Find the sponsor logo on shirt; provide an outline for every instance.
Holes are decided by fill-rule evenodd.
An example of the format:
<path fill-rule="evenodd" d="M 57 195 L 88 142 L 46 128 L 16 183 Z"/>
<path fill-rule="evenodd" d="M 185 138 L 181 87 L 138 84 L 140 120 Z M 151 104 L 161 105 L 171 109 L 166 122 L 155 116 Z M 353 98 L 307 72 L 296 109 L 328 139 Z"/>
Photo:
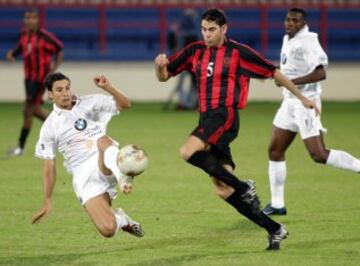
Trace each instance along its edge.
<path fill-rule="evenodd" d="M 287 59 L 285 54 L 282 54 L 281 58 L 281 62 L 282 64 L 286 64 Z"/>
<path fill-rule="evenodd" d="M 85 119 L 81 118 L 80 118 L 76 120 L 74 125 L 75 129 L 79 131 L 83 131 L 87 126 L 87 123 Z"/>

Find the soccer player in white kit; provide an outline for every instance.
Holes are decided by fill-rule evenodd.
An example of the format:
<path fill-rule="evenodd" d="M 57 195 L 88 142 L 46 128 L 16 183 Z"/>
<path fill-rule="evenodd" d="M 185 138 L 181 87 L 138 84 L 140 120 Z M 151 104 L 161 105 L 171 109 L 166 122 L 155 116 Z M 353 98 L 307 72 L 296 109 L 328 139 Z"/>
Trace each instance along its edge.
<path fill-rule="evenodd" d="M 111 118 L 121 110 L 129 108 L 131 104 L 130 100 L 103 75 L 99 75 L 94 78 L 95 85 L 111 95 L 96 94 L 84 96 L 77 98 L 72 94 L 70 78 L 61 73 L 49 74 L 45 81 L 45 85 L 48 91 L 49 98 L 54 102 L 53 110 L 42 126 L 36 148 L 35 155 L 43 159 L 43 169 L 44 197 L 43 206 L 32 218 L 32 223 L 38 223 L 52 211 L 51 197 L 56 178 L 56 148 L 64 157 L 64 164 L 69 173 L 73 174 L 73 188 L 77 197 L 85 209 L 99 232 L 105 237 L 112 237 L 120 229 L 139 237 L 143 236 L 144 232 L 140 224 L 131 219 L 122 209 L 112 209 L 111 202 L 117 194 L 116 187 L 119 183 L 121 192 L 128 193 L 132 191 L 132 177 L 124 176 L 117 167 L 118 153 L 118 144 L 106 135 L 106 127 Z"/>
<path fill-rule="evenodd" d="M 299 100 L 287 90 L 283 90 L 284 99 L 274 118 L 271 141 L 269 148 L 269 166 L 268 170 L 271 193 L 271 202 L 262 210 L 266 214 L 286 215 L 287 211 L 285 207 L 284 198 L 284 192 L 286 176 L 286 169 L 285 152 L 299 132 L 310 155 L 315 162 L 330 165 L 339 168 L 350 170 L 356 172 L 360 172 L 360 160 L 343 151 L 325 148 L 322 132 L 326 132 L 321 123 L 320 116 L 315 114 L 314 109 L 306 109 Z M 283 43 L 281 51 L 280 66 L 281 72 L 296 84 L 304 96 L 315 102 L 321 111 L 321 98 L 320 100 L 321 88 L 320 81 L 326 79 L 326 73 L 325 69 L 328 64 L 327 56 L 323 50 L 319 43 L 317 34 L 309 31 L 306 21 L 306 11 L 300 8 L 293 8 L 288 11 L 285 21 L 285 26 L 286 34 L 283 39 Z"/>

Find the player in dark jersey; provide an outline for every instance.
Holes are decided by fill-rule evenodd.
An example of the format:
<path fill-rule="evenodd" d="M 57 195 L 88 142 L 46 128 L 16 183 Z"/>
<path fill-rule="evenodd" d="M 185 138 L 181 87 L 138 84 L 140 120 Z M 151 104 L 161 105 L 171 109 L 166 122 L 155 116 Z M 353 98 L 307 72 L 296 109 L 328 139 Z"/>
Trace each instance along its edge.
<path fill-rule="evenodd" d="M 14 61 L 16 57 L 22 55 L 24 64 L 26 99 L 24 104 L 23 117 L 23 123 L 17 146 L 9 151 L 8 156 L 19 156 L 23 154 L 26 141 L 31 128 L 33 115 L 42 121 L 46 119 L 48 111 L 42 108 L 42 98 L 44 91 L 44 80 L 47 74 L 54 72 L 58 68 L 62 61 L 62 52 L 63 44 L 51 33 L 40 27 L 38 10 L 32 9 L 25 12 L 24 17 L 24 24 L 25 28 L 21 30 L 19 37 L 18 43 L 16 48 L 7 52 L 6 58 L 10 61 Z"/>
<path fill-rule="evenodd" d="M 233 173 L 235 165 L 233 161 L 229 145 L 237 136 L 239 129 L 239 115 L 238 110 L 246 107 L 250 77 L 260 79 L 273 78 L 288 89 L 301 100 L 306 107 L 315 108 L 315 103 L 302 96 L 293 83 L 277 70 L 275 66 L 249 47 L 226 38 L 227 24 L 225 14 L 220 9 L 209 9 L 201 16 L 201 29 L 203 37 L 203 41 L 194 42 L 176 53 L 168 59 L 165 54 L 159 54 L 155 59 L 155 65 L 156 75 L 159 81 L 166 81 L 170 78 L 185 70 L 190 71 L 195 75 L 199 94 L 199 107 L 200 115 L 199 124 L 187 139 L 180 149 L 180 156 L 189 163 L 200 168 L 210 175 L 214 182 L 216 194 L 253 222 L 264 228 L 269 234 L 269 250 L 279 249 L 281 240 L 285 239 L 288 234 L 286 227 L 274 221 L 260 210 L 260 203 L 256 194 L 254 182 L 250 180 L 244 181 L 239 180 Z"/>

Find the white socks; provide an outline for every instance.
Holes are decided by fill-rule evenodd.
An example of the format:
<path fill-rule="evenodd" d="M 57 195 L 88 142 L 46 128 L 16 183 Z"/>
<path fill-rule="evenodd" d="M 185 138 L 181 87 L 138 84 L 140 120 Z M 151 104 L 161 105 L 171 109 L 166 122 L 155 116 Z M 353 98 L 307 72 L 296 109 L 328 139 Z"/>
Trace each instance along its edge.
<path fill-rule="evenodd" d="M 284 203 L 284 190 L 286 178 L 287 171 L 286 170 L 286 161 L 270 161 L 269 159 L 269 165 L 268 172 L 270 184 L 271 194 L 271 206 L 275 208 L 282 208 L 285 206 Z"/>
<path fill-rule="evenodd" d="M 124 212 L 121 208 L 114 210 L 114 215 L 116 220 L 117 226 L 117 231 L 121 229 L 129 224 L 126 218 L 126 216 Z"/>
<path fill-rule="evenodd" d="M 348 153 L 343 151 L 335 150 L 331 149 L 327 160 L 326 164 L 329 165 L 339 168 L 349 170 L 351 171 L 360 173 L 360 160 L 354 157 Z"/>
<path fill-rule="evenodd" d="M 107 168 L 111 170 L 117 181 L 120 187 L 120 189 L 123 193 L 127 194 L 131 192 L 133 187 L 132 182 L 133 184 L 133 178 L 129 176 L 124 175 L 119 169 L 117 164 L 118 158 L 119 149 L 115 146 L 112 145 L 107 148 L 104 152 L 104 163 Z"/>
<path fill-rule="evenodd" d="M 104 163 L 107 168 L 111 170 L 118 182 L 119 184 L 122 174 L 119 169 L 117 163 L 117 159 L 119 150 L 116 146 L 112 145 L 113 146 L 109 146 L 104 152 Z"/>
<path fill-rule="evenodd" d="M 286 161 L 269 161 L 269 165 L 268 172 L 270 184 L 271 194 L 271 206 L 275 208 L 282 208 L 285 206 L 284 201 L 284 190 L 287 172 L 286 169 Z M 360 160 L 354 157 L 348 153 L 343 151 L 335 150 L 330 150 L 330 152 L 326 164 L 334 167 L 348 170 L 360 173 Z"/>

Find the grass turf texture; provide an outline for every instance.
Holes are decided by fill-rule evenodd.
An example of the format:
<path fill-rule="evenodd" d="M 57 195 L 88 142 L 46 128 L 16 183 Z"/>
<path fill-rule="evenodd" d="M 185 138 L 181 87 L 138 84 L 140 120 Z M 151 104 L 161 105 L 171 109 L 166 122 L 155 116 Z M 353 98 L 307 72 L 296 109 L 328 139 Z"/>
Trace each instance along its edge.
<path fill-rule="evenodd" d="M 33 157 L 34 147 L 39 131 L 40 123 L 36 121 L 30 135 L 25 156 L 8 160 L 4 154 L 16 142 L 21 122 L 21 104 L 2 104 L 0 106 L 1 129 L 0 148 L 1 189 L 0 198 L 0 265 L 247 265 L 359 265 L 360 257 L 360 175 L 313 163 L 307 154 L 299 137 L 295 141 L 288 152 L 288 179 L 286 189 L 287 216 L 274 218 L 287 225 L 291 236 L 282 243 L 281 252 L 268 252 L 264 250 L 267 244 L 266 232 L 246 220 L 213 194 L 210 180 L 205 173 L 181 161 L 177 150 L 197 123 L 197 113 L 191 112 L 161 111 L 161 104 L 135 104 L 131 110 L 125 112 L 111 121 L 108 133 L 122 144 L 137 143 L 147 150 L 150 160 L 149 169 L 135 180 L 135 189 L 130 196 L 120 195 L 114 202 L 114 206 L 120 206 L 135 219 L 142 223 L 146 231 L 146 237 L 138 239 L 121 232 L 112 239 L 106 239 L 100 236 L 75 197 L 72 188 L 71 177 L 67 175 L 62 165 L 62 159 L 59 154 L 57 164 L 58 176 L 53 197 L 53 213 L 39 225 L 30 225 L 30 216 L 42 206 L 42 161 Z M 233 155 L 237 164 L 236 173 L 242 178 L 253 178 L 256 182 L 263 207 L 269 200 L 269 190 L 267 172 L 267 145 L 269 141 L 272 119 L 279 104 L 271 103 L 250 103 L 247 109 L 241 112 L 241 127 L 239 136 L 232 146 Z M 324 103 L 323 123 L 330 130 L 325 139 L 328 147 L 345 150 L 360 158 L 360 103 Z"/>

